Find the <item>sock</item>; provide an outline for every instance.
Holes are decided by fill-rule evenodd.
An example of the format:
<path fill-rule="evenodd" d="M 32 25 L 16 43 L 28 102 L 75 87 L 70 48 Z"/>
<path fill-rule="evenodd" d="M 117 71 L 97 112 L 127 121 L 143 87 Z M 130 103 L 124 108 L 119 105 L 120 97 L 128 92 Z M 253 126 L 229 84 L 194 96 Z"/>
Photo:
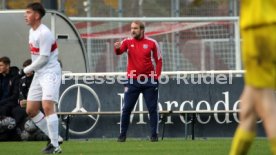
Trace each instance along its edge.
<path fill-rule="evenodd" d="M 274 138 L 270 138 L 269 141 L 271 150 L 273 155 L 276 155 L 276 137 Z"/>
<path fill-rule="evenodd" d="M 44 132 L 47 136 L 49 136 L 47 124 L 44 114 L 40 111 L 39 112 L 35 117 L 31 118 L 32 120 L 40 130 Z"/>
<path fill-rule="evenodd" d="M 238 127 L 235 133 L 234 139 L 233 139 L 231 148 L 230 153 L 229 155 L 246 155 L 253 141 L 256 134 L 255 132 L 247 131 L 239 127 Z"/>
<path fill-rule="evenodd" d="M 58 141 L 59 137 L 58 130 L 58 119 L 57 114 L 52 114 L 46 117 L 48 129 L 49 135 L 50 141 L 51 139 L 51 144 L 56 147 L 58 147 L 59 146 Z"/>

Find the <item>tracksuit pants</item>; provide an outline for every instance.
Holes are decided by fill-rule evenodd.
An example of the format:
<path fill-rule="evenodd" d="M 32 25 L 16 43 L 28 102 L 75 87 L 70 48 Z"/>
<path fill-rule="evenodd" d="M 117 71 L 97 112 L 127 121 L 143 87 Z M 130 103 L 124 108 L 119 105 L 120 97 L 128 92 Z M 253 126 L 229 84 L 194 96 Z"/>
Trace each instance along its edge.
<path fill-rule="evenodd" d="M 120 135 L 125 136 L 127 132 L 130 120 L 130 115 L 135 105 L 140 93 L 142 93 L 146 103 L 147 109 L 148 109 L 150 118 L 151 136 L 157 136 L 158 132 L 158 109 L 157 111 L 158 105 L 158 81 L 156 80 L 155 79 L 154 83 L 149 79 L 148 78 L 147 82 L 142 80 L 143 84 L 139 83 L 136 79 L 131 80 L 133 79 L 127 81 L 129 82 L 125 85 L 124 102 L 122 110 L 121 120 L 120 129 Z"/>

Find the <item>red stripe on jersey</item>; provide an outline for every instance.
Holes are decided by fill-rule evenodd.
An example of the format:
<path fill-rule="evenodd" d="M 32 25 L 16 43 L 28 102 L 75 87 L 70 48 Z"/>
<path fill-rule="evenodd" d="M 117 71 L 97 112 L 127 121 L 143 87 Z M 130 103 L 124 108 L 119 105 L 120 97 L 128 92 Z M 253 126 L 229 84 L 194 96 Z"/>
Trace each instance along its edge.
<path fill-rule="evenodd" d="M 51 52 L 53 52 L 56 48 L 57 50 L 57 43 L 55 41 L 51 48 Z"/>
<path fill-rule="evenodd" d="M 39 55 L 39 53 L 40 49 L 35 47 L 30 43 L 29 46 L 30 53 L 35 55 Z M 52 43 L 51 52 L 55 51 L 56 48 L 57 50 L 57 44 L 55 41 L 53 45 Z"/>

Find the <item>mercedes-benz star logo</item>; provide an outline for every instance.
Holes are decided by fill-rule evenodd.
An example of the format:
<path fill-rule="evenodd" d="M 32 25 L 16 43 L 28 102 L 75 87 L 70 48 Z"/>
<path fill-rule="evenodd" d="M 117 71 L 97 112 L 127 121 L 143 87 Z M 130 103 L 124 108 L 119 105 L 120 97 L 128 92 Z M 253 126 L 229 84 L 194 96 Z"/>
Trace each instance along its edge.
<path fill-rule="evenodd" d="M 72 110 L 70 111 L 73 112 L 88 112 L 83 105 L 81 90 L 82 89 L 86 90 L 90 94 L 92 94 L 96 102 L 90 103 L 89 101 L 89 104 L 93 104 L 93 111 L 89 110 L 89 112 L 100 112 L 101 108 L 101 105 L 98 96 L 94 90 L 88 86 L 83 84 L 76 84 L 69 87 L 62 93 L 58 106 L 58 109 L 60 112 L 71 112 L 65 109 L 63 108 L 66 107 L 66 104 L 71 104 L 67 101 L 69 100 L 66 100 L 67 102 L 64 102 L 65 96 L 68 95 L 72 96 L 76 94 L 71 95 L 70 93 L 74 92 L 75 89 L 77 89 L 76 100 L 75 104 L 75 108 Z M 100 116 L 101 115 L 84 115 L 84 116 L 89 118 L 93 121 L 89 124 L 86 125 L 90 127 L 89 128 L 81 131 L 77 131 L 69 127 L 69 132 L 73 134 L 80 135 L 86 134 L 90 132 L 95 126 L 97 123 Z M 61 125 L 65 128 L 65 124 Z M 74 116 L 77 117 L 79 116 Z"/>

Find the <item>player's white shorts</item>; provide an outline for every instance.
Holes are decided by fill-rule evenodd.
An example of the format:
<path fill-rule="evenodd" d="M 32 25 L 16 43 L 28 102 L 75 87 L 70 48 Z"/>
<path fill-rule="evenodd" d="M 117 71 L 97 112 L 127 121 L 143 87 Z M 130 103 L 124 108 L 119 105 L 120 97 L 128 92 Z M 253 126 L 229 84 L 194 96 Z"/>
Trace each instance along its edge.
<path fill-rule="evenodd" d="M 56 103 L 58 103 L 59 97 L 59 92 L 61 81 L 61 72 L 60 70 L 54 71 L 50 70 L 42 73 L 35 73 L 29 90 L 27 100 L 32 101 L 37 101 L 48 100 L 53 101 Z"/>

